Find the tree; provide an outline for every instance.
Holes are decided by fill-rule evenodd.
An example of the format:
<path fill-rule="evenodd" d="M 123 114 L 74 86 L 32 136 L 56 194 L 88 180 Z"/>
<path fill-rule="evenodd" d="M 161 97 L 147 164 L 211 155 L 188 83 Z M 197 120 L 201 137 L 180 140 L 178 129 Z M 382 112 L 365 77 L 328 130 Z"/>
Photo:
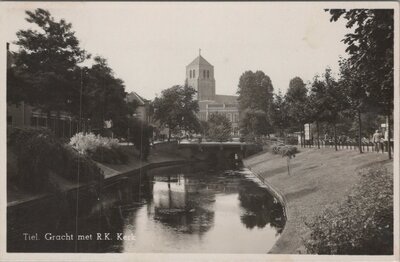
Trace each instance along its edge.
<path fill-rule="evenodd" d="M 382 110 L 388 119 L 388 123 L 391 123 L 390 118 L 393 113 L 394 83 L 393 79 L 394 69 L 393 51 L 394 45 L 394 9 L 353 9 L 349 10 L 341 9 L 329 9 L 331 16 L 331 21 L 336 21 L 342 16 L 347 22 L 346 27 L 351 28 L 355 27 L 353 33 L 346 34 L 342 41 L 349 46 L 346 49 L 350 56 L 349 61 L 352 70 L 356 70 L 358 75 L 365 81 L 363 88 L 369 98 L 374 101 Z M 390 145 L 390 125 L 388 129 L 389 131 L 388 142 Z M 389 145 L 389 158 L 391 158 L 391 150 Z"/>
<path fill-rule="evenodd" d="M 285 134 L 285 130 L 289 127 L 289 118 L 287 105 L 283 95 L 282 94 L 280 90 L 277 95 L 274 96 L 274 98 L 270 112 L 269 117 L 274 128 L 278 131 L 279 135 L 284 135 L 286 138 Z"/>
<path fill-rule="evenodd" d="M 160 124 L 169 128 L 169 135 L 168 140 L 170 141 L 172 130 L 182 130 L 190 132 L 200 132 L 200 124 L 196 115 L 199 110 L 199 106 L 197 100 L 194 100 L 196 90 L 186 85 L 184 86 L 177 85 L 162 91 L 161 97 L 156 97 L 154 101 L 154 107 L 155 111 L 154 116 L 155 120 L 160 121 Z"/>
<path fill-rule="evenodd" d="M 340 69 L 340 73 L 339 86 L 344 94 L 350 110 L 352 111 L 353 115 L 357 116 L 358 130 L 358 144 L 360 153 L 362 153 L 362 113 L 368 110 L 368 103 L 370 99 L 368 98 L 368 94 L 365 89 L 365 83 L 364 79 L 357 69 L 353 68 L 349 60 L 343 59 L 339 61 Z"/>
<path fill-rule="evenodd" d="M 303 129 L 304 125 L 310 120 L 309 117 L 310 116 L 309 112 L 308 97 L 307 95 L 308 91 L 304 82 L 300 77 L 295 77 L 289 82 L 289 87 L 285 96 L 285 100 L 287 104 L 288 112 L 289 118 L 290 116 L 290 121 L 294 127 L 300 128 L 301 132 L 302 142 L 303 140 Z M 304 144 L 304 142 L 301 143 Z"/>
<path fill-rule="evenodd" d="M 15 74 L 20 78 L 21 88 L 25 102 L 49 112 L 52 110 L 57 111 L 66 110 L 68 103 L 68 93 L 72 86 L 79 84 L 79 82 L 74 81 L 74 71 L 76 70 L 77 64 L 85 60 L 88 56 L 85 51 L 79 47 L 79 42 L 72 30 L 72 25 L 63 19 L 59 21 L 54 20 L 49 11 L 40 8 L 33 11 L 26 11 L 28 22 L 37 26 L 38 30 L 34 29 L 22 30 L 17 32 L 18 41 L 15 42 L 19 47 L 19 52 L 15 54 Z"/>
<path fill-rule="evenodd" d="M 319 148 L 320 127 L 320 123 L 326 122 L 334 126 L 334 134 L 335 148 L 337 148 L 337 124 L 340 117 L 342 117 L 341 113 L 345 110 L 346 100 L 345 102 L 344 92 L 332 76 L 331 69 L 327 68 L 324 75 L 323 74 L 322 80 L 317 74 L 314 78 L 309 95 L 310 115 L 309 115 L 312 120 L 316 122 L 317 129 L 317 133 L 318 147 Z"/>
<path fill-rule="evenodd" d="M 120 122 L 126 121 L 126 116 L 134 110 L 138 106 L 132 103 L 126 103 L 125 99 L 126 95 L 125 88 L 122 80 L 114 77 L 114 74 L 112 70 L 105 59 L 97 55 L 94 59 L 94 63 L 91 68 L 86 69 L 83 77 L 82 116 L 87 119 L 90 119 L 92 125 L 99 129 L 103 129 L 103 123 L 107 120 L 112 120 L 114 127 L 122 123 Z M 70 100 L 76 101 L 80 98 L 76 97 L 78 93 L 75 91 L 71 95 L 75 94 L 75 98 Z M 71 111 L 76 110 L 77 106 L 72 106 Z"/>
<path fill-rule="evenodd" d="M 228 141 L 231 137 L 232 125 L 228 118 L 222 114 L 214 113 L 212 114 L 211 114 L 208 120 L 208 137 L 213 140 L 216 141 L 221 142 Z"/>
<path fill-rule="evenodd" d="M 253 71 L 245 71 L 240 78 L 237 92 L 239 95 L 238 99 L 240 111 L 245 115 L 241 120 L 242 133 L 247 134 L 264 135 L 269 134 L 272 128 L 269 118 L 269 113 L 273 99 L 273 86 L 270 78 L 261 71 L 251 72 Z"/>

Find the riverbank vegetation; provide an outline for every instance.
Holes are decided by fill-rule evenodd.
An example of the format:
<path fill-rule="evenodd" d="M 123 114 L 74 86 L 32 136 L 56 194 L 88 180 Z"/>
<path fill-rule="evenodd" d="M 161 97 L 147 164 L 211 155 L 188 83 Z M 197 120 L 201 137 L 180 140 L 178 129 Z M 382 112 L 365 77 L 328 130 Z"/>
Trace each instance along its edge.
<path fill-rule="evenodd" d="M 388 255 L 393 254 L 393 174 L 390 173 L 383 167 L 366 169 L 360 172 L 360 182 L 351 190 L 351 194 L 342 202 L 328 207 L 318 216 L 307 224 L 311 231 L 309 239 L 305 240 L 305 246 L 308 253 L 315 254 L 335 254 L 358 255 Z"/>
<path fill-rule="evenodd" d="M 96 161 L 103 163 L 114 164 L 126 164 L 128 160 L 129 156 L 127 152 L 117 143 L 119 143 L 118 139 L 109 138 L 98 135 L 97 136 L 92 133 L 76 133 L 71 139 L 69 145 L 81 154 L 89 157 Z"/>
<path fill-rule="evenodd" d="M 69 146 L 65 144 L 47 129 L 22 128 L 18 129 L 14 128 L 7 135 L 8 163 L 8 170 L 7 178 L 8 182 L 28 191 L 35 192 L 44 192 L 57 190 L 57 186 L 51 181 L 50 176 L 56 175 L 73 182 L 80 182 L 101 181 L 103 178 L 101 171 L 97 166 L 89 157 L 81 155 Z"/>

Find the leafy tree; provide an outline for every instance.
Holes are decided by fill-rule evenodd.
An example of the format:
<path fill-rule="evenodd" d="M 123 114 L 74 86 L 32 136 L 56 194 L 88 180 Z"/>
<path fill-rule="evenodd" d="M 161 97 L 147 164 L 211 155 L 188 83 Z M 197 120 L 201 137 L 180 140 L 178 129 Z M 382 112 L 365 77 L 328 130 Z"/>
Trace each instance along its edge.
<path fill-rule="evenodd" d="M 269 134 L 272 128 L 269 118 L 269 113 L 273 100 L 273 86 L 270 78 L 261 71 L 251 72 L 253 71 L 245 71 L 240 78 L 237 92 L 239 95 L 238 100 L 239 104 L 239 108 L 245 116 L 241 118 L 242 133 L 246 134 L 253 133 L 251 134 L 262 135 Z"/>
<path fill-rule="evenodd" d="M 292 126 L 300 128 L 301 132 L 301 136 L 303 137 L 303 127 L 309 120 L 309 116 L 310 116 L 309 112 L 308 97 L 307 95 L 308 91 L 304 82 L 300 77 L 296 77 L 292 79 L 289 84 L 289 87 L 285 96 L 285 100 L 287 104 L 288 112 Z"/>
<path fill-rule="evenodd" d="M 156 97 L 153 104 L 155 109 L 154 118 L 159 121 L 163 125 L 169 128 L 169 134 L 168 141 L 171 137 L 171 133 L 175 130 L 183 130 L 191 132 L 196 132 L 200 131 L 200 124 L 196 115 L 199 110 L 198 102 L 194 98 L 196 90 L 186 85 L 184 86 L 177 85 L 162 91 L 161 97 Z"/>
<path fill-rule="evenodd" d="M 124 137 L 128 141 L 134 144 L 135 148 L 139 151 L 139 158 L 143 160 L 147 160 L 150 152 L 150 141 L 153 136 L 153 127 L 144 122 L 138 119 L 131 117 L 126 116 L 124 120 L 114 125 L 112 129 L 114 133 L 117 137 Z"/>
<path fill-rule="evenodd" d="M 289 126 L 289 120 L 290 122 L 287 105 L 283 95 L 282 94 L 280 90 L 277 95 L 274 95 L 274 98 L 271 109 L 269 113 L 269 120 L 270 118 L 272 124 L 275 128 L 278 131 L 279 135 L 284 135 L 285 131 Z"/>
<path fill-rule="evenodd" d="M 208 137 L 215 141 L 221 142 L 226 141 L 228 141 L 231 137 L 232 125 L 228 118 L 222 114 L 214 113 L 212 114 L 211 114 L 208 120 Z"/>
<path fill-rule="evenodd" d="M 126 116 L 134 110 L 137 105 L 125 101 L 126 94 L 124 85 L 122 80 L 114 77 L 113 71 L 108 65 L 107 60 L 97 55 L 94 59 L 94 63 L 91 68 L 84 70 L 83 79 L 83 85 L 82 90 L 83 94 L 82 99 L 82 105 L 83 117 L 90 120 L 91 124 L 98 129 L 103 129 L 103 124 L 105 120 L 112 120 L 114 126 L 117 125 L 126 120 Z M 76 101 L 80 100 L 77 96 L 79 92 L 74 92 Z M 74 106 L 71 110 L 76 111 L 80 107 Z"/>
<path fill-rule="evenodd" d="M 389 124 L 393 112 L 394 84 L 393 78 L 394 70 L 393 50 L 394 44 L 394 9 L 353 9 L 349 10 L 341 9 L 329 9 L 331 16 L 331 21 L 336 21 L 342 17 L 347 20 L 346 27 L 350 28 L 354 28 L 354 32 L 345 35 L 343 42 L 348 45 L 346 51 L 350 54 L 349 63 L 351 70 L 356 70 L 358 76 L 365 81 L 362 87 L 369 98 L 374 101 L 382 110 L 387 117 Z M 389 158 L 391 158 L 391 151 L 389 146 Z M 390 142 L 390 125 L 389 128 L 389 144 Z"/>
<path fill-rule="evenodd" d="M 243 116 L 240 121 L 240 125 L 242 132 L 242 134 L 247 135 L 255 136 L 264 135 L 268 135 L 272 129 L 271 121 L 269 118 L 269 114 L 266 112 L 260 109 L 252 108 L 247 108 L 241 112 Z"/>
<path fill-rule="evenodd" d="M 319 89 L 314 89 L 320 97 L 324 96 L 322 107 L 322 116 L 324 120 L 333 126 L 334 136 L 335 150 L 337 150 L 337 124 L 342 117 L 342 113 L 346 110 L 348 105 L 345 98 L 345 94 L 343 92 L 340 88 L 337 81 L 332 77 L 331 69 L 327 68 L 324 75 L 324 81 L 319 83 Z"/>
<path fill-rule="evenodd" d="M 311 110 L 310 109 L 311 114 L 310 116 L 315 122 L 316 123 L 317 139 L 318 148 L 320 148 L 320 123 L 326 120 L 326 116 L 324 113 L 326 100 L 326 96 L 323 94 L 326 92 L 326 88 L 324 83 L 320 80 L 318 76 L 316 76 L 313 81 L 310 92 L 309 99 L 310 106 Z"/>
<path fill-rule="evenodd" d="M 18 41 L 15 42 L 19 47 L 19 52 L 15 54 L 15 73 L 20 79 L 21 86 L 20 86 L 23 97 L 29 104 L 43 109 L 48 112 L 52 110 L 57 111 L 66 110 L 68 102 L 68 93 L 72 86 L 79 84 L 74 79 L 73 75 L 78 63 L 82 62 L 87 56 L 86 52 L 79 47 L 79 42 L 72 30 L 72 25 L 63 19 L 56 21 L 47 10 L 39 8 L 34 11 L 26 11 L 27 16 L 26 20 L 38 28 L 34 29 L 21 30 L 17 32 Z M 13 88 L 10 84 L 9 88 Z M 14 94 L 11 90 L 10 94 Z"/>
<path fill-rule="evenodd" d="M 350 113 L 357 116 L 358 136 L 359 151 L 362 153 L 362 113 L 371 109 L 368 105 L 370 100 L 366 91 L 365 87 L 366 83 L 362 75 L 360 75 L 358 70 L 352 67 L 350 60 L 343 59 L 339 61 L 340 67 L 340 73 L 339 86 L 343 91 L 345 95 L 347 102 L 349 106 Z"/>

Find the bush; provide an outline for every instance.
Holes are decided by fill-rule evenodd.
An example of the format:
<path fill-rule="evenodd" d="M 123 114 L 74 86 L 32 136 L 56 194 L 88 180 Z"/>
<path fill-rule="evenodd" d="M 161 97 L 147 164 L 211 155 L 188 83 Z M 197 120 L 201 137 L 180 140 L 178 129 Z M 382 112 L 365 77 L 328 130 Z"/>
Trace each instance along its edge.
<path fill-rule="evenodd" d="M 291 145 L 298 145 L 298 139 L 297 137 L 289 136 L 291 137 L 287 137 L 286 140 L 286 144 Z"/>
<path fill-rule="evenodd" d="M 360 172 L 361 178 L 360 182 L 353 188 L 353 192 L 343 203 L 337 204 L 324 210 L 319 216 L 312 221 L 305 224 L 311 229 L 310 239 L 303 241 L 308 253 L 327 254 L 369 255 L 388 255 L 393 254 L 393 175 L 385 169 L 381 167 L 364 170 Z"/>
<path fill-rule="evenodd" d="M 94 181 L 101 182 L 104 178 L 100 169 L 89 157 L 84 155 L 80 154 L 69 145 L 65 145 L 65 149 L 67 152 L 64 164 L 64 177 L 71 181 L 78 182 L 78 169 L 79 171 L 79 182 L 85 182 Z"/>
<path fill-rule="evenodd" d="M 88 133 L 86 134 L 82 133 L 78 133 L 72 137 L 69 144 L 76 150 L 81 154 L 91 157 L 93 160 L 104 163 L 113 164 L 124 164 L 128 162 L 128 154 L 122 150 L 118 143 L 118 139 L 114 139 L 97 135 L 97 136 L 92 133 Z"/>
<path fill-rule="evenodd" d="M 68 146 L 63 145 L 60 140 L 55 137 L 54 134 L 47 129 L 39 128 L 18 128 L 11 131 L 8 135 L 7 145 L 12 153 L 16 155 L 17 174 L 14 181 L 16 184 L 29 191 L 38 192 L 45 190 L 53 190 L 54 188 L 49 181 L 49 174 L 54 173 L 62 176 L 70 180 L 76 180 L 77 176 L 75 177 L 78 158 L 82 167 L 80 174 L 81 181 L 87 181 L 101 179 L 102 175 L 100 169 L 89 159 L 81 157 Z"/>
<path fill-rule="evenodd" d="M 121 146 L 108 148 L 103 146 L 98 146 L 95 151 L 90 153 L 91 158 L 96 161 L 104 163 L 113 164 L 126 164 L 128 161 L 128 154 L 124 151 L 119 147 Z"/>
<path fill-rule="evenodd" d="M 293 146 L 277 145 L 279 146 L 274 146 L 271 148 L 271 152 L 274 154 L 278 154 L 282 156 L 282 157 L 286 157 L 290 158 L 295 157 L 296 154 L 299 153 L 298 148 Z"/>
<path fill-rule="evenodd" d="M 118 139 L 114 139 L 97 135 L 97 136 L 92 133 L 88 133 L 86 134 L 81 132 L 76 134 L 70 139 L 70 145 L 80 153 L 83 154 L 87 154 L 91 152 L 93 152 L 99 147 L 103 147 L 111 149 L 111 147 L 117 147 L 119 142 Z"/>

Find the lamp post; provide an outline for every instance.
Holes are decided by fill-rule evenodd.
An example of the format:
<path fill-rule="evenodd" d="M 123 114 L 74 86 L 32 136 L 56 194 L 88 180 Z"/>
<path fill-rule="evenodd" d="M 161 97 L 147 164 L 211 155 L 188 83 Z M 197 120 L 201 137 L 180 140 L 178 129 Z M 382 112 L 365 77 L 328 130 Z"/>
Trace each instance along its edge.
<path fill-rule="evenodd" d="M 83 89 L 83 74 L 87 68 L 85 67 L 81 67 L 81 72 L 80 89 L 80 97 L 79 114 L 79 122 L 78 129 L 81 133 L 82 131 L 82 105 Z"/>

